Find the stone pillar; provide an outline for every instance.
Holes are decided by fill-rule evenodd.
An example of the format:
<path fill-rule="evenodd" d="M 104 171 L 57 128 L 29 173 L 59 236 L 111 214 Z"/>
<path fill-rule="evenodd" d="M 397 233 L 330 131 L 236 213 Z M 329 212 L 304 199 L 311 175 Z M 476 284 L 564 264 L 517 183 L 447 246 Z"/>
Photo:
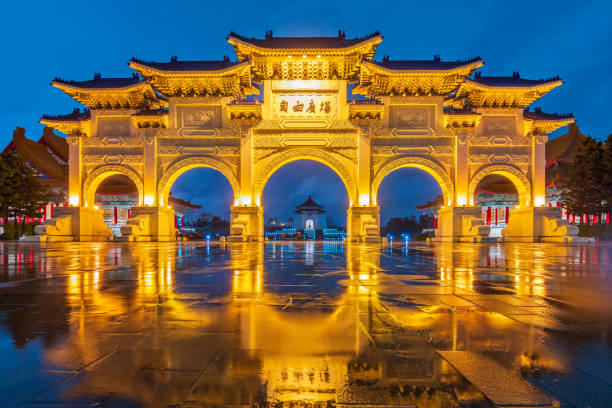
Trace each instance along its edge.
<path fill-rule="evenodd" d="M 570 222 L 561 218 L 561 209 L 556 207 L 536 207 L 530 206 L 510 210 L 510 218 L 506 227 L 502 232 L 503 240 L 509 242 L 592 242 L 591 238 L 578 237 L 578 227 L 569 223 Z"/>
<path fill-rule="evenodd" d="M 490 233 L 490 227 L 485 224 L 482 218 L 482 213 L 480 207 L 442 207 L 437 212 L 438 218 L 434 241 L 451 242 L 465 241 L 470 242 L 479 242 L 486 241 Z"/>
<path fill-rule="evenodd" d="M 235 204 L 250 206 L 254 204 L 259 206 L 260 204 L 261 197 L 253 197 L 254 193 L 253 188 L 253 141 L 252 130 L 247 127 L 241 127 L 240 152 L 240 172 L 239 176 L 240 180 L 240 196 L 234 198 Z"/>
<path fill-rule="evenodd" d="M 352 242 L 362 242 L 379 243 L 381 242 L 380 233 L 380 208 L 377 206 L 371 206 L 350 206 L 347 212 L 347 233 L 348 239 Z"/>
<path fill-rule="evenodd" d="M 546 197 L 545 182 L 545 170 L 546 166 L 545 151 L 545 144 L 548 138 L 546 135 L 534 135 L 532 138 L 532 191 L 533 203 L 528 203 L 528 205 L 532 205 L 536 207 L 540 207 L 545 206 Z"/>
<path fill-rule="evenodd" d="M 468 185 L 469 181 L 468 160 L 468 153 L 467 132 L 464 130 L 457 130 L 458 133 L 455 139 L 455 172 L 454 176 L 455 182 L 455 197 L 452 198 L 457 206 L 473 205 L 473 197 L 468 197 Z M 446 205 L 449 203 L 443 203 Z"/>
<path fill-rule="evenodd" d="M 245 205 L 243 206 L 233 206 L 231 210 L 230 221 L 230 236 L 228 237 L 228 241 L 238 242 L 253 241 L 262 241 L 264 229 L 263 226 L 263 210 L 261 207 L 254 205 Z"/>
<path fill-rule="evenodd" d="M 121 237 L 117 240 L 132 241 L 172 241 L 176 239 L 176 229 L 174 225 L 174 210 L 168 207 L 152 206 L 140 206 L 131 208 L 131 217 L 126 224 L 121 226 Z"/>
<path fill-rule="evenodd" d="M 69 146 L 69 175 L 68 198 L 70 206 L 84 206 L 88 204 L 82 202 L 84 199 L 82 189 L 82 167 L 81 156 L 82 150 L 81 141 L 81 137 L 77 135 L 73 135 L 66 138 Z M 95 203 L 91 203 L 92 207 Z"/>
<path fill-rule="evenodd" d="M 54 217 L 45 221 L 42 225 L 36 226 L 35 233 L 39 236 L 41 241 L 51 242 L 66 241 L 104 241 L 109 240 L 112 236 L 112 230 L 105 224 L 103 216 L 103 210 L 96 209 L 92 207 L 56 207 L 54 210 Z"/>
<path fill-rule="evenodd" d="M 164 199 L 157 190 L 157 154 L 158 146 L 157 139 L 154 133 L 147 129 L 145 134 L 144 149 L 143 192 L 142 191 L 143 197 L 139 197 L 139 206 L 153 206 L 157 205 L 164 206 L 169 205 L 160 201 Z"/>
<path fill-rule="evenodd" d="M 357 181 L 357 197 L 350 200 L 357 200 L 356 204 L 360 206 L 368 206 L 375 202 L 376 198 L 371 196 L 371 186 L 370 173 L 371 169 L 370 162 L 371 153 L 370 144 L 370 127 L 366 125 L 361 127 L 360 126 L 358 138 L 358 152 Z"/>

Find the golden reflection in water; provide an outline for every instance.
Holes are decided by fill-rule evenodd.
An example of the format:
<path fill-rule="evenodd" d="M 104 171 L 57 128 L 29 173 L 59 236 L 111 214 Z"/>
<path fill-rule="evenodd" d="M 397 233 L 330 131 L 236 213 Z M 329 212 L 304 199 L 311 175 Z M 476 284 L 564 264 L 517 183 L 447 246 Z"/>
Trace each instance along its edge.
<path fill-rule="evenodd" d="M 65 347 L 48 350 L 45 357 L 58 366 L 67 360 L 86 361 L 104 352 L 105 348 L 98 338 L 100 332 L 112 332 L 122 321 L 129 319 L 129 329 L 147 339 L 146 347 L 159 349 L 159 363 L 172 368 L 184 364 L 184 354 L 167 346 L 174 333 L 199 341 L 203 349 L 219 347 L 231 355 L 215 378 L 201 380 L 220 387 L 238 386 L 240 376 L 254 378 L 265 387 L 266 400 L 271 403 L 298 401 L 335 402 L 339 392 L 361 384 L 385 383 L 387 387 L 414 384 L 438 387 L 441 381 L 451 381 L 465 400 L 480 398 L 473 389 L 464 387 L 453 369 L 435 355 L 435 349 L 504 353 L 510 365 L 526 368 L 541 367 L 551 370 L 560 370 L 570 365 L 563 354 L 556 354 L 540 343 L 545 334 L 537 324 L 523 325 L 504 309 L 496 309 L 485 302 L 499 302 L 507 296 L 517 295 L 516 305 L 533 300 L 533 308 L 544 308 L 536 301 L 552 294 L 548 280 L 586 273 L 580 266 L 585 256 L 599 256 L 579 251 L 578 259 L 557 271 L 546 265 L 546 258 L 574 258 L 577 250 L 569 246 L 546 246 L 546 250 L 524 245 L 436 245 L 433 250 L 435 276 L 431 280 L 425 275 L 396 275 L 397 271 L 382 269 L 379 249 L 364 245 L 345 246 L 346 271 L 340 282 L 341 290 L 333 295 L 284 291 L 274 282 L 267 282 L 263 244 L 240 243 L 228 245 L 229 261 L 222 273 L 229 277 L 229 293 L 212 307 L 206 301 L 216 288 L 201 284 L 197 292 L 184 293 L 177 282 L 177 262 L 185 261 L 189 247 L 143 243 L 120 249 L 104 244 L 75 246 L 63 260 L 67 276 L 66 292 L 71 310 L 70 326 L 78 328 L 66 342 Z M 269 251 L 283 262 L 290 263 L 298 245 L 275 244 Z M 221 398 L 212 387 L 192 388 L 191 400 L 209 402 Z M 304 265 L 316 266 L 320 255 L 313 242 L 303 247 Z M 409 346 L 391 359 L 383 343 L 399 339 Z M 220 335 L 217 344 L 201 333 L 237 333 L 236 349 Z M 110 378 L 112 372 L 93 371 L 96 384 L 118 384 Z M 104 290 L 111 282 L 123 284 L 132 290 Z M 428 287 L 401 283 L 409 279 L 432 283 Z M 492 288 L 508 289 L 482 299 L 484 291 Z M 394 377 L 393 370 L 398 370 L 397 361 L 405 362 L 404 374 Z M 384 297 L 392 296 L 403 304 L 389 303 Z M 122 391 L 131 399 L 133 390 L 126 387 Z M 258 393 L 249 391 L 249 397 L 252 401 Z M 177 401 L 185 397 L 177 390 Z M 205 273 L 205 268 L 190 273 Z"/>

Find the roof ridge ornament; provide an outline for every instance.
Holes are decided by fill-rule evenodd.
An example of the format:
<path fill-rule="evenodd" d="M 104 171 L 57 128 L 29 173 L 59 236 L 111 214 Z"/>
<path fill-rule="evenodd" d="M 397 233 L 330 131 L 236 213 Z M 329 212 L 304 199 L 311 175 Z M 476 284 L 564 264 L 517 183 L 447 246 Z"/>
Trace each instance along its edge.
<path fill-rule="evenodd" d="M 101 78 L 101 73 L 94 73 L 93 79 L 96 80 L 102 79 Z"/>
<path fill-rule="evenodd" d="M 273 37 L 273 30 L 269 29 L 271 30 L 266 31 L 265 35 L 265 39 L 272 39 Z"/>
<path fill-rule="evenodd" d="M 346 38 L 345 31 L 340 29 L 338 31 L 338 38 L 343 39 L 345 39 Z"/>

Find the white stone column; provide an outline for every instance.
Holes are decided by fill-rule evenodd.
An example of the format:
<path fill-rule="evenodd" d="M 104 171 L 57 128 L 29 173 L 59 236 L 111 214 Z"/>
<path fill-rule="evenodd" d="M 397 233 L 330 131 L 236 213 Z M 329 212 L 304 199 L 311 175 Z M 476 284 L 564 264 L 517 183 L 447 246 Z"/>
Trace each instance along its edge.
<path fill-rule="evenodd" d="M 455 169 L 454 176 L 455 190 L 454 205 L 459 206 L 473 206 L 473 197 L 468 197 L 469 174 L 468 163 L 468 152 L 467 131 L 461 128 L 457 133 L 455 140 Z M 444 203 L 445 207 L 450 203 Z"/>
<path fill-rule="evenodd" d="M 67 137 L 67 141 L 69 146 L 69 184 L 68 188 L 69 198 L 69 205 L 74 206 L 85 206 L 83 194 L 85 194 L 82 190 L 82 163 L 81 159 L 82 153 L 82 145 L 81 137 L 76 135 Z"/>
<path fill-rule="evenodd" d="M 161 206 L 166 206 L 169 204 L 160 202 L 163 198 L 157 193 L 162 193 L 157 191 L 157 151 L 158 147 L 157 138 L 154 130 L 145 130 L 144 152 L 143 193 L 143 197 L 139 197 L 139 205 L 150 206 L 160 205 Z"/>
<path fill-rule="evenodd" d="M 533 203 L 527 203 L 536 207 L 545 206 L 546 195 L 545 186 L 545 171 L 546 165 L 545 150 L 545 146 L 548 136 L 546 135 L 534 135 L 532 138 L 532 170 L 532 191 Z"/>

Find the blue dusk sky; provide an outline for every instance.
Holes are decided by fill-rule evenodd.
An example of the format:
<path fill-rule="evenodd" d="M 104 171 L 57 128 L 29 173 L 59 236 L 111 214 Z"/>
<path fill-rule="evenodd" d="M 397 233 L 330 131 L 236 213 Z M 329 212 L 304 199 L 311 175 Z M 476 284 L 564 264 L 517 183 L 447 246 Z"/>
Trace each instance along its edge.
<path fill-rule="evenodd" d="M 510 75 L 517 70 L 524 78 L 544 78 L 559 75 L 566 83 L 532 105 L 548 112 L 573 112 L 583 133 L 602 139 L 612 132 L 607 104 L 612 93 L 612 1 L 504 1 L 401 2 L 369 1 L 291 1 L 272 3 L 234 0 L 230 2 L 181 1 L 13 1 L 3 4 L 3 19 L 0 30 L 3 39 L 3 62 L 0 66 L 5 96 L 0 101 L 0 142 L 7 145 L 16 126 L 25 127 L 28 138 L 39 139 L 43 128 L 38 122 L 41 114 L 67 114 L 80 105 L 49 84 L 54 77 L 79 80 L 91 79 L 97 71 L 106 77 L 129 76 L 134 72 L 126 65 L 131 56 L 146 60 L 167 61 L 175 54 L 181 59 L 220 59 L 225 55 L 235 58 L 232 47 L 224 40 L 231 30 L 246 36 L 262 37 L 271 28 L 276 36 L 333 36 L 342 28 L 348 37 L 363 36 L 379 29 L 385 38 L 378 48 L 376 60 L 388 54 L 393 59 L 430 59 L 436 54 L 449 61 L 479 56 L 484 60 L 483 75 Z M 264 193 L 266 217 L 277 216 L 286 220 L 294 206 L 302 201 L 309 192 L 324 206 L 337 223 L 344 223 L 347 193 L 334 172 L 311 162 L 298 163 L 282 168 L 270 180 Z M 384 182 L 379 195 L 384 220 L 391 216 L 408 215 L 415 212 L 414 206 L 434 197 L 439 190 L 432 178 L 416 170 L 406 169 L 394 173 Z M 228 183 L 214 171 L 195 169 L 181 176 L 174 187 L 175 194 L 201 204 L 207 212 L 225 215 L 231 196 Z M 553 137 L 566 131 L 562 128 Z"/>

